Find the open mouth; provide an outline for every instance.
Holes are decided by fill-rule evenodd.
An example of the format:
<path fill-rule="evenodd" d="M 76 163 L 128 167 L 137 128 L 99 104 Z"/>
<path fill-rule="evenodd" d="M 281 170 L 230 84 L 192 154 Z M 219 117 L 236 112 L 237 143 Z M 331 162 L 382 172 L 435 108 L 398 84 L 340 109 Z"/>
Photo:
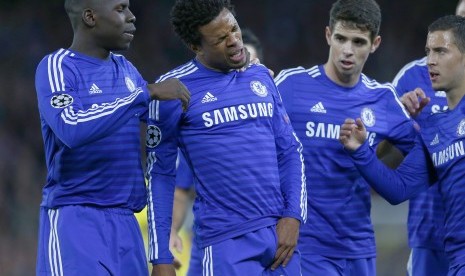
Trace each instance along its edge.
<path fill-rule="evenodd" d="M 432 80 L 436 79 L 439 75 L 438 73 L 433 72 L 429 72 L 430 77 Z"/>
<path fill-rule="evenodd" d="M 231 61 L 232 60 L 236 62 L 241 62 L 243 60 L 244 56 L 244 50 L 242 49 L 240 49 L 230 54 Z"/>
<path fill-rule="evenodd" d="M 342 59 L 341 64 L 342 64 L 344 68 L 348 68 L 353 66 L 354 64 L 354 63 L 349 61 L 343 60 Z"/>

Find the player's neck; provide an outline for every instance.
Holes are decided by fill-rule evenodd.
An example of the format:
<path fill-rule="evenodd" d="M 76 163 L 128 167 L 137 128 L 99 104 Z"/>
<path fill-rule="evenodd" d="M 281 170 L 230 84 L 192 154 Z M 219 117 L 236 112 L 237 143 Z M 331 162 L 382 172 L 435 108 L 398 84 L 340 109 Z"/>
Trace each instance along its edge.
<path fill-rule="evenodd" d="M 104 60 L 108 59 L 109 55 L 110 55 L 110 51 L 101 47 L 96 46 L 93 42 L 85 39 L 83 37 L 75 36 L 72 44 L 69 48 L 70 50 L 81 53 L 81 54 L 100 59 Z"/>
<path fill-rule="evenodd" d="M 341 86 L 346 87 L 353 87 L 358 83 L 360 76 L 360 74 L 344 74 L 338 71 L 336 67 L 330 62 L 329 61 L 322 67 L 324 67 L 325 73 L 328 78 L 335 83 Z"/>
<path fill-rule="evenodd" d="M 452 110 L 459 104 L 465 94 L 465 84 L 463 87 L 459 87 L 446 91 L 446 95 L 449 109 Z"/>

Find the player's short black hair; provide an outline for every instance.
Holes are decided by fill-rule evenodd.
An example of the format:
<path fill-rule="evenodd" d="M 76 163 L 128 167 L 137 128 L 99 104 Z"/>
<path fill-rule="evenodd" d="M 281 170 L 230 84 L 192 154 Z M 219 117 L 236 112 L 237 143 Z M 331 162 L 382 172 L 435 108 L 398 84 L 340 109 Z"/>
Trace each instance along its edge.
<path fill-rule="evenodd" d="M 242 35 L 242 39 L 244 44 L 248 44 L 252 45 L 255 49 L 256 50 L 258 59 L 262 62 L 263 62 L 263 49 L 260 41 L 256 35 L 249 29 L 247 28 L 243 28 L 242 30 L 241 28 Z"/>
<path fill-rule="evenodd" d="M 355 27 L 363 31 L 369 31 L 372 42 L 379 33 L 381 22 L 381 11 L 379 5 L 373 0 L 337 0 L 332 6 L 330 13 L 329 27 L 332 31 L 337 22 L 341 22 L 346 25 Z"/>
<path fill-rule="evenodd" d="M 461 53 L 465 53 L 465 17 L 454 15 L 448 15 L 439 18 L 429 25 L 428 30 L 429 33 L 437 31 L 451 31 L 454 37 L 454 41 Z"/>
<path fill-rule="evenodd" d="M 226 8 L 234 15 L 234 8 L 230 1 L 231 0 L 176 0 L 176 1 L 171 11 L 171 22 L 177 35 L 179 36 L 186 45 L 201 45 L 201 35 L 198 28 L 209 23 L 220 14 L 221 11 Z"/>

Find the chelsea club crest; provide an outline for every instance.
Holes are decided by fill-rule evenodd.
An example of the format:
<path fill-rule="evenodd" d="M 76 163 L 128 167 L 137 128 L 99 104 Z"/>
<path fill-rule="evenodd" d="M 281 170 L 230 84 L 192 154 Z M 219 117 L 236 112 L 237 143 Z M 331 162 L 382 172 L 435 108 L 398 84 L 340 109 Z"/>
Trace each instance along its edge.
<path fill-rule="evenodd" d="M 365 126 L 372 127 L 374 126 L 376 121 L 375 118 L 374 112 L 369 108 L 363 108 L 361 112 L 361 119 Z"/>
<path fill-rule="evenodd" d="M 261 97 L 266 97 L 268 93 L 266 86 L 264 85 L 259 81 L 252 81 L 250 84 L 250 86 L 253 92 L 257 95 Z"/>
<path fill-rule="evenodd" d="M 125 82 L 127 87 L 130 92 L 132 92 L 136 89 L 135 85 L 131 79 L 132 78 L 126 77 L 125 78 Z"/>
<path fill-rule="evenodd" d="M 462 119 L 459 124 L 457 128 L 457 134 L 460 138 L 460 136 L 464 136 L 465 134 L 465 119 Z"/>

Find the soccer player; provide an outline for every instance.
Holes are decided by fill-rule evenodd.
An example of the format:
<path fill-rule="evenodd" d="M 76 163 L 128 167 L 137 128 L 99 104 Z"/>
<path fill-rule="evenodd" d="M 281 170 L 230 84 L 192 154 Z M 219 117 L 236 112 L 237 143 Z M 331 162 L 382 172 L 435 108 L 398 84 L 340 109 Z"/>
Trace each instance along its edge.
<path fill-rule="evenodd" d="M 97 1 L 87 0 L 66 0 L 64 5 L 74 32 L 73 42 L 68 49 L 60 49 L 44 57 L 38 66 L 35 79 L 48 174 L 44 188 L 40 212 L 40 223 L 36 275 L 147 275 L 148 270 L 142 236 L 134 215 L 146 205 L 146 189 L 140 159 L 139 129 L 143 114 L 147 112 L 150 99 L 182 99 L 187 106 L 190 95 L 183 84 L 176 80 L 147 85 L 133 65 L 122 56 L 111 51 L 128 49 L 134 36 L 135 26 L 135 17 L 130 10 L 128 0 Z"/>
<path fill-rule="evenodd" d="M 369 128 L 369 146 L 375 148 L 379 142 L 386 139 L 399 146 L 405 152 L 412 146 L 415 133 L 412 121 L 400 103 L 393 87 L 387 84 L 381 84 L 362 73 L 366 60 L 380 45 L 379 29 L 381 20 L 381 10 L 374 0 L 340 0 L 333 4 L 330 13 L 329 25 L 325 31 L 329 54 L 327 62 L 307 69 L 300 67 L 284 70 L 274 79 L 277 85 L 293 126 L 304 147 L 304 151 L 308 196 L 308 216 L 312 221 L 301 227 L 298 246 L 301 253 L 302 275 L 375 275 L 376 256 L 375 239 L 370 216 L 370 189 L 338 142 L 340 125 L 347 116 L 360 116 Z"/>
<path fill-rule="evenodd" d="M 193 186 L 194 178 L 183 155 L 179 153 L 178 160 L 178 166 L 176 172 L 176 177 L 173 208 L 172 226 L 170 240 L 170 248 L 176 250 L 181 254 L 183 247 L 182 239 L 178 234 L 186 217 L 192 196 L 193 192 Z M 263 62 L 264 58 L 262 46 L 260 41 L 256 35 L 249 29 L 243 28 L 241 29 L 243 45 L 246 47 L 250 54 L 250 60 L 253 60 L 257 59 Z M 194 243 L 192 243 L 191 254 L 190 258 L 188 275 L 198 275 L 201 271 L 202 266 L 201 265 L 202 257 Z M 273 71 L 269 70 L 273 77 Z"/>
<path fill-rule="evenodd" d="M 407 274 L 411 276 L 419 275 L 428 276 L 428 275 L 435 276 L 447 275 L 449 267 L 449 263 L 444 251 L 444 209 L 439 189 L 439 185 L 433 185 L 428 190 L 409 200 L 408 229 L 408 235 L 409 245 L 412 249 L 407 266 Z M 404 66 L 398 73 L 393 82 L 399 95 L 410 95 L 408 92 L 421 89 L 418 93 L 422 93 L 431 101 L 427 109 L 419 114 L 412 114 L 419 125 L 422 126 L 430 114 L 446 111 L 447 107 L 446 95 L 444 91 L 434 91 L 432 87 L 426 62 L 426 57 L 413 61 Z M 461 0 L 457 4 L 456 11 L 456 15 L 465 16 L 465 1 Z M 417 93 L 411 93 L 416 98 Z M 397 158 L 402 161 L 402 155 Z M 405 100 L 401 96 L 401 101 Z"/>
<path fill-rule="evenodd" d="M 150 261 L 154 264 L 152 274 L 157 275 L 174 275 L 173 260 L 168 247 L 173 199 L 175 164 L 178 148 L 182 151 L 194 175 L 196 195 L 194 206 L 194 228 L 196 245 L 202 252 L 202 275 L 300 275 L 300 257 L 296 247 L 300 224 L 306 220 L 306 186 L 300 144 L 292 128 L 273 80 L 266 67 L 260 64 L 252 64 L 244 71 L 239 71 L 247 62 L 246 54 L 241 35 L 241 30 L 235 18 L 232 4 L 226 0 L 177 0 L 172 8 L 172 21 L 174 29 L 184 42 L 195 54 L 194 59 L 160 77 L 160 80 L 178 77 L 191 92 L 191 103 L 186 112 L 168 112 L 180 106 L 178 101 L 159 102 L 154 100 L 150 105 L 147 147 L 149 182 Z"/>
<path fill-rule="evenodd" d="M 444 234 L 443 230 L 444 222 L 444 209 L 438 185 L 433 185 L 426 191 L 409 200 L 408 227 L 408 240 L 411 251 L 407 266 L 407 274 L 411 276 L 417 275 L 432 276 L 436 276 L 447 275 L 449 267 L 448 260 L 444 251 Z M 432 113 L 443 112 L 447 109 L 447 105 L 446 96 L 444 91 L 434 91 L 432 87 L 426 61 L 426 57 L 407 63 L 398 73 L 393 82 L 399 95 L 403 95 L 416 89 L 422 89 L 417 93 L 423 93 L 432 100 L 428 108 L 414 118 L 421 128 Z M 402 160 L 402 155 L 398 160 Z"/>
<path fill-rule="evenodd" d="M 432 276 L 436 276 L 447 275 L 449 266 L 447 258 L 444 252 L 444 234 L 443 230 L 444 220 L 444 209 L 438 185 L 433 185 L 425 192 L 409 200 L 408 227 L 408 240 L 411 251 L 407 267 L 407 274 L 411 276 L 417 275 Z M 444 91 L 434 91 L 431 84 L 426 61 L 426 56 L 424 58 L 410 62 L 402 68 L 394 79 L 393 83 L 399 95 L 403 95 L 416 89 L 422 89 L 417 93 L 423 93 L 432 100 L 428 108 L 415 117 L 416 122 L 422 127 L 432 113 L 443 112 L 447 109 L 447 105 L 446 96 Z M 403 160 L 401 155 L 399 160 Z"/>
<path fill-rule="evenodd" d="M 366 129 L 361 119 L 347 119 L 341 128 L 340 140 L 350 155 L 357 168 L 371 186 L 394 205 L 414 196 L 421 191 L 427 190 L 430 185 L 437 181 L 444 206 L 445 218 L 444 230 L 445 251 L 449 261 L 449 271 L 447 275 L 465 275 L 465 205 L 463 201 L 465 194 L 464 170 L 465 154 L 464 144 L 465 130 L 465 116 L 463 98 L 465 91 L 465 18 L 454 15 L 450 15 L 439 18 L 428 27 L 428 34 L 426 43 L 427 65 L 432 87 L 436 91 L 445 91 L 448 106 L 447 110 L 435 113 L 427 117 L 416 139 L 414 147 L 396 170 L 392 170 L 379 163 L 365 141 Z M 419 93 L 421 100 L 426 99 L 425 94 Z M 424 106 L 416 102 L 417 106 Z M 415 91 L 410 93 L 417 94 Z"/>

